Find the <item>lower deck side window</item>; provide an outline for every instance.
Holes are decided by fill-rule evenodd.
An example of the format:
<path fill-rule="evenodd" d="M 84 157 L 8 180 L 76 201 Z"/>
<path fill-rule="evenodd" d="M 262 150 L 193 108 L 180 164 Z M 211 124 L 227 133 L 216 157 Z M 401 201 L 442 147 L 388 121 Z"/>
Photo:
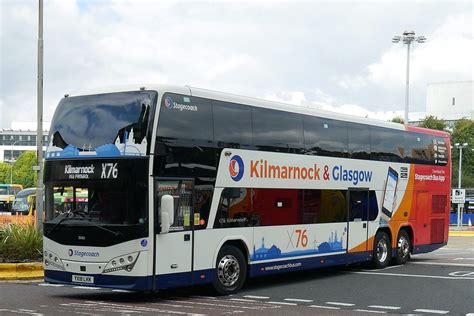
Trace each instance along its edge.
<path fill-rule="evenodd" d="M 374 220 L 378 214 L 378 206 L 375 191 L 322 190 L 241 188 L 227 188 L 223 190 L 219 203 L 214 228 L 241 227 L 285 225 L 344 222 L 358 220 Z M 357 198 L 354 200 L 354 192 L 357 192 Z M 348 194 L 351 194 L 351 199 Z"/>

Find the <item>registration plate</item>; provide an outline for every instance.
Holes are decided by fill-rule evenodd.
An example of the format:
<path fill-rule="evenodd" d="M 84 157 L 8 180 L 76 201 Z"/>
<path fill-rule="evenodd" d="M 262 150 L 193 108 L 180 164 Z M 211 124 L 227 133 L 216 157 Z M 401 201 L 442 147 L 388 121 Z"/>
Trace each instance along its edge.
<path fill-rule="evenodd" d="M 90 284 L 94 284 L 94 277 L 92 276 L 76 275 L 72 275 L 72 282 L 85 283 Z"/>

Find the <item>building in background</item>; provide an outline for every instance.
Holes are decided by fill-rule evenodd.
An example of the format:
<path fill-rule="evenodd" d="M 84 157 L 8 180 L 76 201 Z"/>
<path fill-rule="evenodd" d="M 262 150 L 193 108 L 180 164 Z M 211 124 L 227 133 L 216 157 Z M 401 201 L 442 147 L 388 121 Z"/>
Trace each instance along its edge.
<path fill-rule="evenodd" d="M 446 121 L 451 125 L 456 121 L 462 118 L 474 119 L 474 106 L 473 95 L 474 81 L 463 81 L 459 82 L 454 82 L 432 83 L 428 84 L 427 90 L 426 109 L 426 114 L 436 116 Z"/>
<path fill-rule="evenodd" d="M 11 162 L 17 159 L 24 151 L 32 151 L 36 152 L 36 122 L 12 122 L 10 129 L 0 128 L 0 162 Z M 48 131 L 51 122 L 44 122 L 43 127 L 43 143 L 47 145 Z M 45 151 L 46 146 L 44 146 Z"/>

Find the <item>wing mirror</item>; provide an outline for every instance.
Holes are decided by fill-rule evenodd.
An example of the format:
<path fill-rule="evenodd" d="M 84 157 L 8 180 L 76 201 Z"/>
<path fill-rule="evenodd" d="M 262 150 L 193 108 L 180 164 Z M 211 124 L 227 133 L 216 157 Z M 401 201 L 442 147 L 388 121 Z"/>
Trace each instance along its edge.
<path fill-rule="evenodd" d="M 174 198 L 170 195 L 163 195 L 161 199 L 161 233 L 168 233 L 169 231 L 170 226 L 174 223 Z"/>

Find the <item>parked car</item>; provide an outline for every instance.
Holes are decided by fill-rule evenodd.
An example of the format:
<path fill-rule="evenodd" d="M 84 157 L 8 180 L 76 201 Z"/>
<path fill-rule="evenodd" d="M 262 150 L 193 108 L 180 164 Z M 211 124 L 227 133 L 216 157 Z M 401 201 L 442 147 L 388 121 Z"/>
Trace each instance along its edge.
<path fill-rule="evenodd" d="M 36 192 L 36 188 L 28 188 L 19 192 L 16 196 L 13 202 L 11 210 L 12 215 L 20 214 L 25 215 L 34 215 L 35 205 Z"/>
<path fill-rule="evenodd" d="M 14 201 L 15 197 L 23 188 L 21 185 L 17 184 L 0 184 L 0 212 L 10 212 L 11 210 L 13 200 Z"/>

